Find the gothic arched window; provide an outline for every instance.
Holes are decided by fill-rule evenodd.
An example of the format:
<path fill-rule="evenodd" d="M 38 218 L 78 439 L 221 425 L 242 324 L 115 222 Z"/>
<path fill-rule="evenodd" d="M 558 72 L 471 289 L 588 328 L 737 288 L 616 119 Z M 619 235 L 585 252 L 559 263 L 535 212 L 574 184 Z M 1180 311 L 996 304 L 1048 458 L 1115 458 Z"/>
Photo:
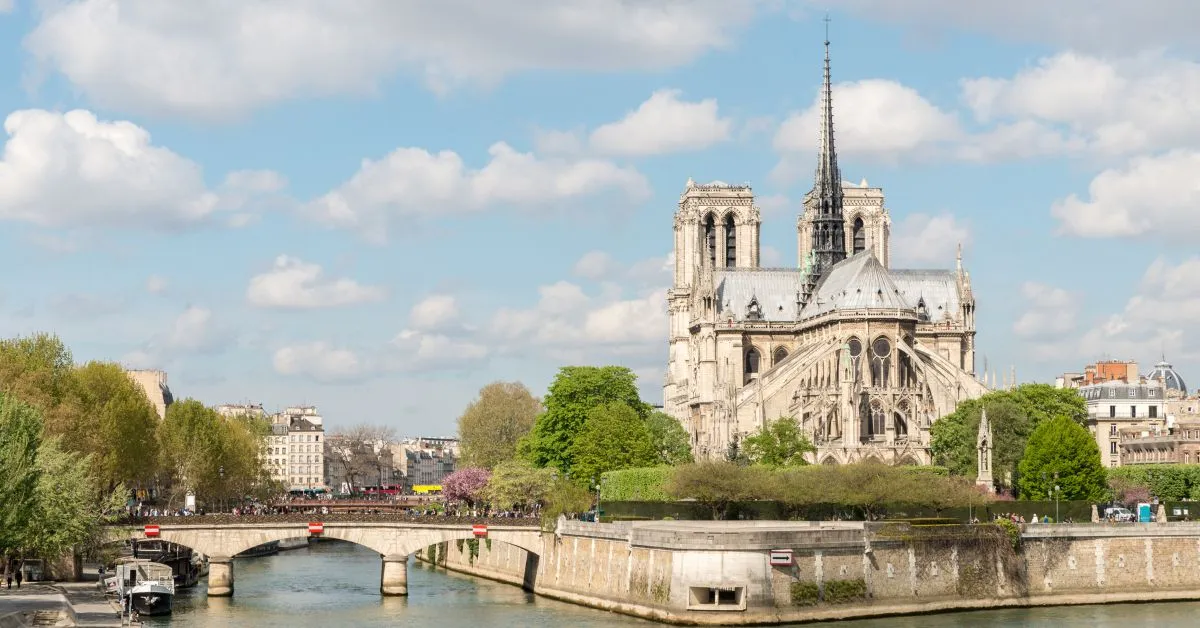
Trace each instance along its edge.
<path fill-rule="evenodd" d="M 865 230 L 864 223 L 861 217 L 859 217 L 854 220 L 852 235 L 853 235 L 853 243 L 852 248 L 854 255 L 865 250 Z"/>
<path fill-rule="evenodd" d="M 725 261 L 724 265 L 731 268 L 736 266 L 736 227 L 733 213 L 727 215 L 724 222 L 725 234 Z"/>
<path fill-rule="evenodd" d="M 862 342 L 857 338 L 852 337 L 847 343 L 853 374 L 853 382 L 857 383 L 861 382 L 862 376 L 861 359 L 863 348 Z"/>
<path fill-rule="evenodd" d="M 783 347 L 779 347 L 774 351 L 773 358 L 773 364 L 776 365 L 783 361 L 788 355 L 787 349 Z"/>
<path fill-rule="evenodd" d="M 882 436 L 885 431 L 885 414 L 880 400 L 873 400 L 868 407 L 864 417 L 863 433 L 863 437 L 870 439 L 871 438 Z"/>
<path fill-rule="evenodd" d="M 702 253 L 708 255 L 710 264 L 715 267 L 716 252 L 715 250 L 716 244 L 715 219 L 711 213 L 706 216 L 704 223 L 703 245 L 705 253 Z"/>
<path fill-rule="evenodd" d="M 760 369 L 760 355 L 757 349 L 751 347 L 746 351 L 744 361 L 744 371 L 745 377 L 744 381 L 747 383 L 751 380 L 753 376 L 758 374 Z"/>
<path fill-rule="evenodd" d="M 895 420 L 894 429 L 897 437 L 908 436 L 908 431 L 909 417 L 910 409 L 907 401 L 901 401 L 895 413 Z"/>
<path fill-rule="evenodd" d="M 873 387 L 886 387 L 888 383 L 890 371 L 890 362 L 891 346 L 889 341 L 884 337 L 879 337 L 871 344 L 871 358 L 870 362 L 871 370 L 871 383 Z"/>

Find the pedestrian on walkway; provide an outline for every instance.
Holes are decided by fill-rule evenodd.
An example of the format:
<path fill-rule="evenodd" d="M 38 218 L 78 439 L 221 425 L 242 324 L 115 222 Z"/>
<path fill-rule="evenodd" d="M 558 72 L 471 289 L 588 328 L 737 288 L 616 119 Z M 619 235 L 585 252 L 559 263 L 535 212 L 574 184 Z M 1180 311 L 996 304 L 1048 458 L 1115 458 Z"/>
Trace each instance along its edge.
<path fill-rule="evenodd" d="M 18 566 L 15 576 L 16 583 L 18 588 L 20 590 L 23 576 L 20 566 Z"/>
<path fill-rule="evenodd" d="M 12 588 L 13 575 L 11 569 L 11 564 L 6 566 L 6 576 L 7 588 L 10 589 Z"/>

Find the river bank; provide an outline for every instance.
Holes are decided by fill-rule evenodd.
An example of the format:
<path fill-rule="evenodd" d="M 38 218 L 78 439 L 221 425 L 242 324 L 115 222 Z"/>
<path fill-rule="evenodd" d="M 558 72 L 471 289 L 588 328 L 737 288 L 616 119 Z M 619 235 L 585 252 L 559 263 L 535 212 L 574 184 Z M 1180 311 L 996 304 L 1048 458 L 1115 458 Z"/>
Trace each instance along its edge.
<path fill-rule="evenodd" d="M 40 582 L 25 583 L 20 589 L 0 588 L 0 628 L 25 628 L 47 626 L 61 627 L 118 628 L 122 626 L 119 609 L 97 589 L 95 568 L 91 567 L 90 573 L 85 568 L 84 581 L 72 583 Z"/>

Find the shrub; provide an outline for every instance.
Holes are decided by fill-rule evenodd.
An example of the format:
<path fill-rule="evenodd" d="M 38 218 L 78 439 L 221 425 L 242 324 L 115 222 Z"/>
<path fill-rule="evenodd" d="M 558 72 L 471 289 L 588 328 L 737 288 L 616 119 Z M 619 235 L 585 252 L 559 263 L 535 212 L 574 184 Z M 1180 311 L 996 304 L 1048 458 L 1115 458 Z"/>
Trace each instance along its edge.
<path fill-rule="evenodd" d="M 793 582 L 790 587 L 791 601 L 793 605 L 802 606 L 812 606 L 817 604 L 819 600 L 819 588 L 816 583 L 804 582 Z"/>
<path fill-rule="evenodd" d="M 824 602 L 832 604 L 844 603 L 862 600 L 867 597 L 867 587 L 864 579 L 860 578 L 859 579 L 837 580 L 832 580 L 825 583 Z"/>
<path fill-rule="evenodd" d="M 998 519 L 995 523 L 999 528 L 1005 531 L 1013 547 L 1014 551 L 1019 551 L 1021 540 L 1021 535 L 1019 527 L 1017 524 L 1008 519 Z"/>
<path fill-rule="evenodd" d="M 670 501 L 671 497 L 666 492 L 665 487 L 672 475 L 674 468 L 666 466 L 625 469 L 606 472 L 601 475 L 601 501 L 630 501 L 661 502 Z"/>

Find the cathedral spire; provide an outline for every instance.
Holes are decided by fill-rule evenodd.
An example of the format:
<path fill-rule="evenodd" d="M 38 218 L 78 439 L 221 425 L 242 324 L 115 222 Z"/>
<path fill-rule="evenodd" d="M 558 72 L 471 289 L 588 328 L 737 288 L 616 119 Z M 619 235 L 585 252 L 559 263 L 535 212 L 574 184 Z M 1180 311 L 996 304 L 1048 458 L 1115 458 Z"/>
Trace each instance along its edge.
<path fill-rule="evenodd" d="M 829 16 L 825 16 L 826 29 L 823 84 L 822 88 L 819 151 L 812 193 L 814 211 L 811 250 L 814 254 L 812 278 L 814 282 L 831 267 L 846 258 L 843 210 L 843 194 L 834 138 L 830 60 L 830 43 L 828 33 Z"/>

